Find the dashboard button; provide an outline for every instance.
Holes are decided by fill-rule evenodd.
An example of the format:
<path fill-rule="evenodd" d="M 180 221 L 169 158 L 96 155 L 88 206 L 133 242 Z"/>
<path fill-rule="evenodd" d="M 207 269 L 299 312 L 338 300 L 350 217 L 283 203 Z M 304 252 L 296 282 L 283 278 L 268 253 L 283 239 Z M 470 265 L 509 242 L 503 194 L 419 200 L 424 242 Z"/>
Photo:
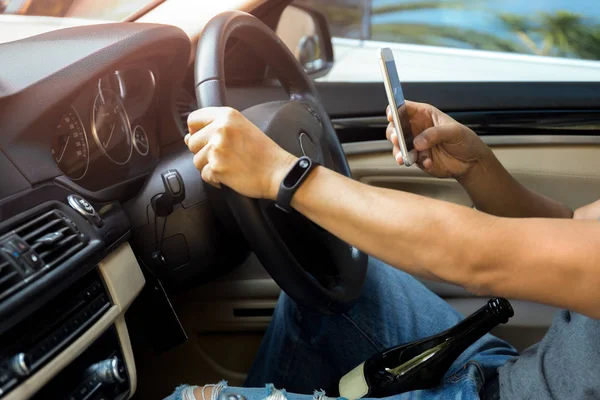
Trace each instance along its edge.
<path fill-rule="evenodd" d="M 70 206 L 90 222 L 98 227 L 105 225 L 103 221 L 97 213 L 93 206 L 86 200 L 82 197 L 77 195 L 70 195 L 66 198 Z"/>
<path fill-rule="evenodd" d="M 96 214 L 94 207 L 86 200 L 83 197 L 75 195 L 69 195 L 67 198 L 69 205 L 85 217 L 92 216 Z"/>
<path fill-rule="evenodd" d="M 94 373 L 98 380 L 103 383 L 111 383 L 116 382 L 120 383 L 125 382 L 126 378 L 126 373 L 124 365 L 119 358 L 115 356 L 109 359 L 100 362 L 95 364 L 90 367 L 90 371 Z"/>
<path fill-rule="evenodd" d="M 5 245 L 4 245 L 0 247 L 0 250 L 6 255 L 9 260 L 15 261 L 21 256 L 21 252 L 11 246 Z"/>
<path fill-rule="evenodd" d="M 23 353 L 19 353 L 11 358 L 10 363 L 10 368 L 13 372 L 19 376 L 24 377 L 30 374 L 30 370 L 26 359 L 26 355 Z"/>
<path fill-rule="evenodd" d="M 37 270 L 43 266 L 43 262 L 39 256 L 33 251 L 23 254 L 22 258 L 26 261 L 29 266 L 36 270 Z"/>
<path fill-rule="evenodd" d="M 87 385 L 83 384 L 77 390 L 77 395 L 81 396 L 80 397 L 80 398 L 84 398 L 88 395 L 89 391 Z"/>
<path fill-rule="evenodd" d="M 9 244 L 10 245 L 21 253 L 27 252 L 29 250 L 29 246 L 20 238 L 15 237 L 15 238 L 10 239 Z"/>

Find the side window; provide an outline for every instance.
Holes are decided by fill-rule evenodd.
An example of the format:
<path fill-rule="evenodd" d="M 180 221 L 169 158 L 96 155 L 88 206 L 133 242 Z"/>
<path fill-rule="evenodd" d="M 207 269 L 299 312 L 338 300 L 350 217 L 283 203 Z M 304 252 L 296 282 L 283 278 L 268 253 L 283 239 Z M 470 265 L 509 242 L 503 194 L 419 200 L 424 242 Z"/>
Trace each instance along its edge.
<path fill-rule="evenodd" d="M 534 1 L 510 0 L 296 0 L 318 9 L 328 15 L 334 40 L 334 48 L 346 51 L 348 47 L 391 47 L 395 54 L 419 57 L 421 63 L 437 62 L 437 69 L 445 67 L 438 62 L 450 62 L 455 68 L 461 60 L 447 58 L 452 54 L 463 58 L 462 62 L 471 58 L 477 63 L 495 59 L 501 64 L 520 61 L 531 63 L 527 68 L 534 68 L 538 63 L 544 66 L 553 65 L 558 68 L 547 77 L 542 70 L 542 79 L 555 80 L 600 80 L 600 63 L 590 62 L 600 60 L 600 8 L 597 0 L 538 0 Z M 523 71 L 514 73 L 514 77 L 500 70 L 500 80 L 534 80 L 535 74 Z M 488 78 L 495 79 L 494 75 L 488 73 Z M 580 70 L 591 72 L 580 75 Z M 351 40 L 362 41 L 353 44 Z"/>

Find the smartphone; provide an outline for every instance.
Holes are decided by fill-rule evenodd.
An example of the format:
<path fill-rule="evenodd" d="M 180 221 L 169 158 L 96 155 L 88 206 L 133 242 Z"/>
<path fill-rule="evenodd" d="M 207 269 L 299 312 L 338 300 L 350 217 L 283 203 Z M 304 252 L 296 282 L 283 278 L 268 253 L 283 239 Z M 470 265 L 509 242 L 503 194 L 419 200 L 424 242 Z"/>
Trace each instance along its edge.
<path fill-rule="evenodd" d="M 413 137 L 411 128 L 406 109 L 405 101 L 394 58 L 391 49 L 387 48 L 380 48 L 379 53 L 380 63 L 384 84 L 392 114 L 394 126 L 397 134 L 400 151 L 403 159 L 404 165 L 410 166 L 416 162 L 416 151 L 413 145 Z"/>

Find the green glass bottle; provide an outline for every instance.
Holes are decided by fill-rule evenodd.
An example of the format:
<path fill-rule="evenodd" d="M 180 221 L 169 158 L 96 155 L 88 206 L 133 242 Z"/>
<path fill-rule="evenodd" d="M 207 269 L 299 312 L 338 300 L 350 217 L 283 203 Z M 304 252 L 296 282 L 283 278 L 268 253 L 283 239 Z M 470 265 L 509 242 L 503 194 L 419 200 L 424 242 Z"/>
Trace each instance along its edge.
<path fill-rule="evenodd" d="M 505 323 L 515 314 L 507 299 L 496 298 L 488 301 L 486 305 L 453 327 L 436 335 L 427 338 L 389 349 L 372 357 L 348 373 L 340 380 L 339 387 L 340 395 L 350 400 L 366 397 L 374 397 L 378 398 L 390 396 L 410 391 L 431 388 L 439 385 L 442 379 L 452 364 L 466 349 L 500 323 Z"/>

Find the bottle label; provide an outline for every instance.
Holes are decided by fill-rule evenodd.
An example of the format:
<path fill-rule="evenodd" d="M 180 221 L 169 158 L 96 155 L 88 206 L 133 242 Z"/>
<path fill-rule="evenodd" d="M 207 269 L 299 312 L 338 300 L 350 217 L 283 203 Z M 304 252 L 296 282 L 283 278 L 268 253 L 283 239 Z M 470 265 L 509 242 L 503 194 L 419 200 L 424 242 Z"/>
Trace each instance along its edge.
<path fill-rule="evenodd" d="M 363 397 L 367 395 L 369 391 L 369 388 L 365 378 L 364 369 L 364 362 L 355 368 L 342 377 L 339 383 L 339 392 L 341 396 L 346 398 L 349 400 L 355 400 Z"/>

